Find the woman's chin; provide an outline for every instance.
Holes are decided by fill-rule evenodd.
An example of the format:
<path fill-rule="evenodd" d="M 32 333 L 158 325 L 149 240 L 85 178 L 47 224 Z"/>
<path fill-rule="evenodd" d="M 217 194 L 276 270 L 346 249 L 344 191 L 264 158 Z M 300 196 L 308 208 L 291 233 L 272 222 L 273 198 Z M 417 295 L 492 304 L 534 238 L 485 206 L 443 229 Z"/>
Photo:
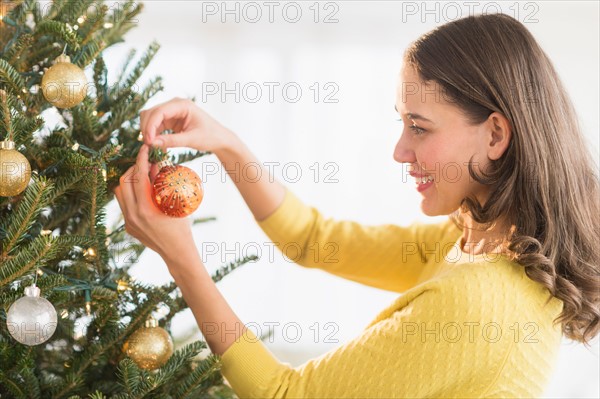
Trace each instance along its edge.
<path fill-rule="evenodd" d="M 449 211 L 443 207 L 440 207 L 439 204 L 434 201 L 430 198 L 423 198 L 420 205 L 421 210 L 424 215 L 431 217 L 447 215 L 453 212 Z"/>
<path fill-rule="evenodd" d="M 421 202 L 421 203 L 420 207 L 423 214 L 427 216 L 435 216 L 435 210 L 430 206 L 429 205 L 427 199 L 424 198 Z"/>

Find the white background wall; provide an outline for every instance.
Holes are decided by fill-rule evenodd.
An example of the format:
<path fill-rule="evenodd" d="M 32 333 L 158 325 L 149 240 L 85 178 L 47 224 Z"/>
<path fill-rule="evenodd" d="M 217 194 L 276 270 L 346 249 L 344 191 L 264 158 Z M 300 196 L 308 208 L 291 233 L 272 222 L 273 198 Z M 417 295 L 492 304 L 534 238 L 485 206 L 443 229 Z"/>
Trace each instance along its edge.
<path fill-rule="evenodd" d="M 277 3 L 270 24 L 267 5 L 257 1 L 263 17 L 253 24 L 257 8 L 238 2 L 240 21 L 236 23 L 234 14 L 221 15 L 224 8 L 235 10 L 236 2 L 146 1 L 144 10 L 124 42 L 105 52 L 113 80 L 130 48 L 144 49 L 154 38 L 163 46 L 143 78 L 162 75 L 166 90 L 151 101 L 151 106 L 176 96 L 197 98 L 197 103 L 233 130 L 245 141 L 262 162 L 279 162 L 274 174 L 307 203 L 315 206 L 325 215 L 372 224 L 443 220 L 422 215 L 413 181 L 402 182 L 400 165 L 392 160 L 392 151 L 402 129 L 393 110 L 396 82 L 403 50 L 411 41 L 438 25 L 456 17 L 458 4 L 466 16 L 468 10 L 463 2 L 427 3 L 428 14 L 424 13 L 422 2 L 354 1 L 320 2 L 319 22 L 314 23 L 314 2 L 297 2 L 303 13 L 298 23 L 286 22 L 296 16 L 293 5 L 283 14 L 284 3 Z M 216 255 L 205 255 L 205 262 L 210 271 L 245 254 L 259 254 L 262 260 L 242 267 L 218 284 L 220 289 L 244 323 L 258 323 L 266 334 L 268 323 L 278 321 L 270 348 L 282 361 L 297 365 L 356 336 L 375 315 L 398 295 L 367 287 L 314 270 L 308 270 L 292 264 L 277 251 L 270 256 L 267 236 L 259 229 L 230 178 L 206 175 L 207 167 L 220 165 L 213 156 L 187 164 L 205 178 L 205 198 L 195 217 L 217 216 L 218 221 L 195 227 L 196 244 L 205 250 L 207 243 L 220 249 Z M 553 1 L 549 2 L 501 2 L 501 11 L 519 18 L 532 32 L 553 61 L 575 104 L 594 158 L 598 159 L 599 60 L 598 2 Z M 592 350 L 565 341 L 546 397 L 599 397 L 598 340 Z M 263 86 L 262 98 L 254 104 L 243 97 L 238 103 L 231 94 L 223 102 L 218 94 L 203 99 L 203 83 L 225 83 L 230 90 L 237 83 Z M 137 279 L 160 285 L 171 279 L 160 257 L 148 250 L 132 271 Z M 175 317 L 172 332 L 177 337 L 198 329 L 189 310 Z M 331 81 L 339 90 L 332 96 L 338 103 L 315 102 L 310 86 L 317 82 L 322 96 L 334 90 L 323 85 Z M 293 104 L 282 95 L 281 87 L 292 81 L 304 91 L 299 101 Z M 295 162 L 300 166 L 303 175 L 296 183 L 294 169 L 283 175 L 283 166 Z M 476 2 L 474 12 L 494 12 L 493 3 Z M 271 102 L 264 82 L 280 82 Z M 322 19 L 329 14 L 339 22 L 325 24 Z M 109 207 L 109 216 L 119 214 L 115 203 Z M 302 335 L 296 343 L 294 321 Z M 327 162 L 335 163 L 336 170 L 324 167 Z M 216 8 L 218 14 L 208 15 L 205 11 Z M 315 178 L 315 161 L 321 174 Z M 247 97 L 255 97 L 255 91 L 249 89 Z M 328 175 L 337 182 L 325 182 Z"/>

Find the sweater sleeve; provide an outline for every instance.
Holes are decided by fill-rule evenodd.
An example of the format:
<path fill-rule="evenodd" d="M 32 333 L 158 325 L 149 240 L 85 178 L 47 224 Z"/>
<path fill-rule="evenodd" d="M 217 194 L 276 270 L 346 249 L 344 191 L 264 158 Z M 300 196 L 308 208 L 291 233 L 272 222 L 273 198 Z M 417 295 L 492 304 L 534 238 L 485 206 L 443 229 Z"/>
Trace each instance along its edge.
<path fill-rule="evenodd" d="M 439 256 L 434 256 L 444 244 L 443 239 L 454 227 L 450 221 L 435 224 L 415 223 L 408 226 L 400 226 L 392 224 L 369 226 L 355 222 L 324 217 L 316 208 L 307 206 L 287 187 L 283 203 L 268 217 L 257 222 L 259 226 L 285 256 L 299 265 L 309 268 L 318 268 L 334 275 L 363 284 L 395 292 L 404 292 L 434 275 L 439 262 Z"/>
<path fill-rule="evenodd" d="M 498 376 L 512 348 L 510 337 L 496 341 L 482 340 L 477 322 L 482 320 L 481 308 L 459 294 L 466 288 L 456 284 L 446 293 L 443 288 L 434 288 L 420 293 L 407 304 L 387 317 L 368 326 L 363 333 L 345 344 L 295 368 L 286 363 L 280 363 L 249 328 L 222 356 L 222 372 L 236 394 L 241 398 L 363 398 L 481 397 Z M 467 328 L 472 328 L 472 333 L 468 333 Z"/>

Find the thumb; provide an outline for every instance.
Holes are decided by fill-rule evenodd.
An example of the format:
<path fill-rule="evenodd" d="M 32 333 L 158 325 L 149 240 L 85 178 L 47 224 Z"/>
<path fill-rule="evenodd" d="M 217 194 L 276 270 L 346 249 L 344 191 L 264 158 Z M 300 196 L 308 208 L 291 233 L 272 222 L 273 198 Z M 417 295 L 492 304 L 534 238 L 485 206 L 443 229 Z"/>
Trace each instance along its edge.
<path fill-rule="evenodd" d="M 138 167 L 140 172 L 144 173 L 143 176 L 146 176 L 148 172 L 148 164 L 149 148 L 147 145 L 143 144 L 140 148 L 139 152 L 138 153 L 136 161 L 137 167 Z"/>

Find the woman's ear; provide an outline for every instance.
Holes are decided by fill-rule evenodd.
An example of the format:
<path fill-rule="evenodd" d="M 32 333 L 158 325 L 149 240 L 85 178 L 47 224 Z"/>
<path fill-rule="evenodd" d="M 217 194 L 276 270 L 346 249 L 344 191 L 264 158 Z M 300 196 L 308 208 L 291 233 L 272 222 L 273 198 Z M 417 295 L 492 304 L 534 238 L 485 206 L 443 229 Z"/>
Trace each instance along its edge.
<path fill-rule="evenodd" d="M 509 121 L 505 116 L 498 112 L 493 112 L 488 118 L 487 120 L 489 128 L 487 155 L 490 160 L 496 160 L 501 157 L 509 146 L 512 135 L 512 129 Z"/>

